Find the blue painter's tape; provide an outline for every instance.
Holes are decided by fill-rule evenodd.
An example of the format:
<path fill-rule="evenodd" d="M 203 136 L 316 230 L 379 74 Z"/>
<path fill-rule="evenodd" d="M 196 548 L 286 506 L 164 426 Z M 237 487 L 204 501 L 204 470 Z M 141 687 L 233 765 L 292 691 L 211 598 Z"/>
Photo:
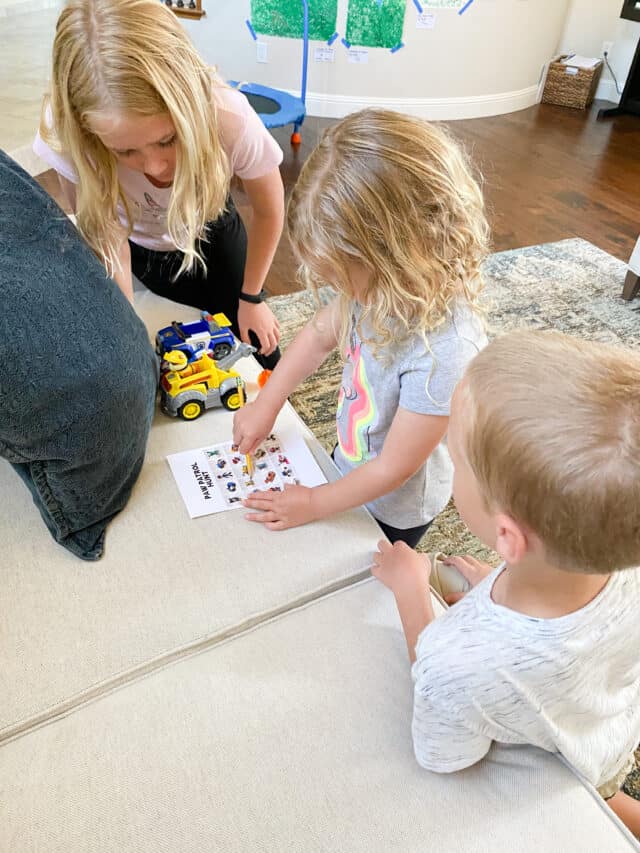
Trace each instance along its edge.
<path fill-rule="evenodd" d="M 342 37 L 341 42 L 347 49 L 350 49 L 351 47 L 351 43 L 344 38 L 343 39 Z"/>
<path fill-rule="evenodd" d="M 327 44 L 330 46 L 339 38 L 339 34 L 337 31 L 327 40 Z"/>
<path fill-rule="evenodd" d="M 423 14 L 423 8 L 419 0 L 413 0 L 413 2 L 419 14 Z"/>
<path fill-rule="evenodd" d="M 403 42 L 399 42 L 399 43 L 389 50 L 393 54 L 395 53 L 404 47 L 404 43 Z"/>
<path fill-rule="evenodd" d="M 254 41 L 257 41 L 257 35 L 254 29 L 250 20 L 246 19 L 245 23 Z"/>
<path fill-rule="evenodd" d="M 467 0 L 467 1 L 463 7 L 459 10 L 458 14 L 460 15 L 464 14 L 474 1 L 475 0 Z"/>

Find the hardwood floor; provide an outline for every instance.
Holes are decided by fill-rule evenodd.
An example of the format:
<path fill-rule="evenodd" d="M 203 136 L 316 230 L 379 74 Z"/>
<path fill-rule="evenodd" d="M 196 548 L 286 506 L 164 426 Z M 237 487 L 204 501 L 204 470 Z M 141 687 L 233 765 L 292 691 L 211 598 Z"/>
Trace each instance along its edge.
<path fill-rule="evenodd" d="M 604 122 L 596 121 L 597 103 L 589 113 L 543 104 L 505 116 L 446 123 L 452 132 L 465 145 L 484 177 L 484 189 L 493 231 L 493 248 L 498 251 L 573 237 L 584 238 L 622 260 L 628 260 L 640 230 L 640 118 L 624 115 Z M 306 158 L 330 120 L 309 117 L 302 128 L 303 142 L 297 150 L 289 144 L 290 128 L 280 128 L 273 131 L 285 154 L 282 171 L 287 192 L 292 187 Z M 265 285 L 271 294 L 287 293 L 297 289 L 295 266 L 285 235 Z M 247 214 L 246 200 L 239 185 L 233 192 L 243 216 Z M 51 172 L 37 179 L 48 189 L 54 184 Z"/>
<path fill-rule="evenodd" d="M 596 121 L 597 106 L 589 113 L 547 105 L 540 105 L 531 109 L 492 119 L 455 123 L 451 128 L 467 146 L 485 175 L 485 191 L 491 214 L 495 250 L 501 250 L 574 237 L 582 237 L 623 260 L 628 260 L 640 230 L 640 119 L 629 116 L 601 122 Z"/>

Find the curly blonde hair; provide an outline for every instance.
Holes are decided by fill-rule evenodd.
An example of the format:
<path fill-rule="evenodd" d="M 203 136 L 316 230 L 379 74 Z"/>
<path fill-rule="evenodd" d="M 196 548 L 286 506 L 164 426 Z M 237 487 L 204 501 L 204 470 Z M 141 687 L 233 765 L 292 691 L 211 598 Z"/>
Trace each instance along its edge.
<path fill-rule="evenodd" d="M 456 300 L 465 299 L 475 310 L 482 285 L 480 266 L 488 251 L 489 229 L 485 215 L 483 197 L 462 149 L 443 129 L 425 121 L 387 110 L 370 109 L 351 114 L 327 130 L 303 167 L 288 206 L 288 227 L 293 249 L 300 263 L 300 279 L 313 290 L 326 281 L 334 286 L 341 300 L 341 344 L 346 341 L 355 293 L 352 280 L 354 265 L 368 272 L 366 292 L 357 295 L 363 307 L 359 328 L 367 317 L 374 336 L 368 341 L 376 353 L 393 342 L 401 342 L 421 332 L 428 347 L 428 334 L 447 321 Z"/>
<path fill-rule="evenodd" d="M 230 183 L 230 164 L 219 140 L 212 90 L 218 83 L 197 52 L 174 14 L 157 0 L 70 0 L 59 15 L 53 47 L 51 90 L 43 105 L 40 134 L 50 145 L 70 157 L 77 172 L 77 221 L 81 233 L 112 274 L 119 266 L 118 253 L 124 234 L 118 215 L 119 202 L 124 210 L 128 224 L 127 237 L 132 231 L 132 213 L 119 184 L 116 157 L 91 129 L 92 118 L 114 113 L 143 116 L 168 115 L 176 128 L 176 168 L 168 211 L 168 231 L 177 249 L 185 253 L 179 273 L 193 268 L 196 261 L 203 262 L 196 243 L 205 237 L 205 224 L 224 211 Z"/>

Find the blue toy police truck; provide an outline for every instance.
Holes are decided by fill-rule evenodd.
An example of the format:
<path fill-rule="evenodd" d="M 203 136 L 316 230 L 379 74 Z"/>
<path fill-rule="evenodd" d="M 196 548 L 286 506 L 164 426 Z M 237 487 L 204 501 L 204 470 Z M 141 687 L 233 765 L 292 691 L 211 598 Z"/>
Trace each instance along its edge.
<path fill-rule="evenodd" d="M 223 313 L 212 315 L 203 310 L 200 320 L 184 323 L 173 321 L 171 325 L 158 331 L 156 338 L 156 352 L 161 358 L 169 352 L 179 350 L 186 355 L 189 363 L 202 356 L 202 352 L 207 352 L 217 361 L 223 359 L 234 349 L 236 341 L 230 327 L 231 323 Z"/>

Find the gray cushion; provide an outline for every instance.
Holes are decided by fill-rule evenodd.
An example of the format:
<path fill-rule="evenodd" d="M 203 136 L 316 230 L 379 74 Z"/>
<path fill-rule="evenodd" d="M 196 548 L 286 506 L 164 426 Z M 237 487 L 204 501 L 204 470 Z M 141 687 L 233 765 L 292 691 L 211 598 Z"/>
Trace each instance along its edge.
<path fill-rule="evenodd" d="M 10 460 L 28 488 L 47 528 L 58 542 L 83 559 L 96 560 L 102 553 L 107 523 L 126 503 L 141 467 L 155 400 L 157 365 L 143 325 L 114 282 L 106 278 L 104 268 L 57 205 L 15 162 L 0 151 L 0 456 Z"/>

